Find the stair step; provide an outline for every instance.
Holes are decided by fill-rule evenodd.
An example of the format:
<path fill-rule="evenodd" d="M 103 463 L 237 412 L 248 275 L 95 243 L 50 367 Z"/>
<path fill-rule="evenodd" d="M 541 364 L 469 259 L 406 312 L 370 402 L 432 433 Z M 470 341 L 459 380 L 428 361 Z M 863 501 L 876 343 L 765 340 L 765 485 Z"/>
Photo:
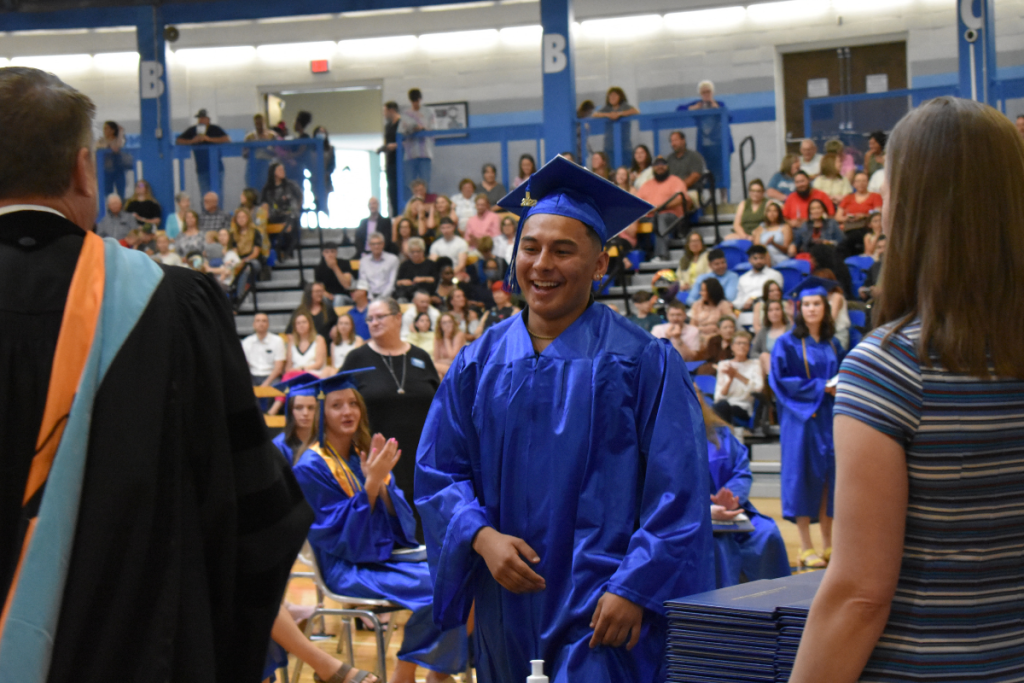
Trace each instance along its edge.
<path fill-rule="evenodd" d="M 271 280 L 258 282 L 257 287 L 258 291 L 289 289 L 301 289 L 300 282 L 299 270 L 296 265 L 296 268 L 282 269 L 274 268 Z M 304 273 L 307 284 L 314 281 L 314 268 L 305 268 Z"/>

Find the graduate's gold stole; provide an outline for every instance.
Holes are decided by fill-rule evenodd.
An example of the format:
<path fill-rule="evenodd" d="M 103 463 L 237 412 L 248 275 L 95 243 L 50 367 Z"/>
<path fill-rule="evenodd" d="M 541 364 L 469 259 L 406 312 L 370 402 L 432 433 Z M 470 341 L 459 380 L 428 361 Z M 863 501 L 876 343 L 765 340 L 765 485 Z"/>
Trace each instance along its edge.
<path fill-rule="evenodd" d="M 28 517 L 18 563 L 0 615 L 0 636 L 2 636 L 13 597 L 21 577 L 21 569 L 36 528 L 41 493 L 50 473 L 82 374 L 92 347 L 104 294 L 105 278 L 104 243 L 95 233 L 86 233 L 76 268 L 72 278 L 56 346 L 42 422 L 40 428 L 23 498 L 23 516 Z"/>
<path fill-rule="evenodd" d="M 332 473 L 340 488 L 350 497 L 363 489 L 362 484 L 344 459 L 339 456 L 337 452 L 329 442 L 325 442 L 322 447 L 316 447 L 312 449 L 321 456 Z"/>

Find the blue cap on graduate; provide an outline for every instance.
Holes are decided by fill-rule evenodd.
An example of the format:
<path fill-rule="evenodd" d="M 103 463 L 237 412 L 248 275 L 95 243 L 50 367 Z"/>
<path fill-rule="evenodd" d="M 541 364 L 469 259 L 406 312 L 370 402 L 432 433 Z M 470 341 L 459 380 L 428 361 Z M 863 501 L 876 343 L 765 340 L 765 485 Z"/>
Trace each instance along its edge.
<path fill-rule="evenodd" d="M 341 370 L 335 375 L 315 381 L 302 387 L 301 391 L 311 390 L 316 397 L 320 403 L 319 438 L 320 445 L 324 444 L 324 400 L 330 393 L 347 389 L 359 390 L 352 378 L 355 374 L 374 370 L 374 367 L 365 367 L 342 372 Z"/>
<path fill-rule="evenodd" d="M 285 400 L 284 413 L 287 417 L 288 407 L 288 400 L 294 396 L 315 396 L 315 390 L 304 386 L 319 380 L 319 377 L 310 373 L 302 373 L 285 381 L 274 384 L 273 388 L 285 394 Z"/>
<path fill-rule="evenodd" d="M 841 288 L 841 284 L 833 280 L 824 279 L 814 276 L 809 276 L 795 286 L 791 294 L 792 299 L 799 300 L 808 296 L 818 296 L 827 297 L 830 292 L 837 288 Z"/>
<path fill-rule="evenodd" d="M 607 180 L 560 156 L 556 156 L 515 189 L 500 200 L 497 205 L 520 216 L 513 250 L 505 285 L 506 291 L 519 292 L 515 269 L 515 263 L 523 226 L 528 217 L 535 214 L 552 214 L 576 219 L 593 229 L 603 244 L 653 209 L 652 205 L 623 190 Z"/>

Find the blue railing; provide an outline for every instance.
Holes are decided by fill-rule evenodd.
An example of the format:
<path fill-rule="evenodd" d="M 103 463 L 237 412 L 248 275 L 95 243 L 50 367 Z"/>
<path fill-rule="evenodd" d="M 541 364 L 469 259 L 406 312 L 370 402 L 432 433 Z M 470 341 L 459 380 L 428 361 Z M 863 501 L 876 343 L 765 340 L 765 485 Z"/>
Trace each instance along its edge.
<path fill-rule="evenodd" d="M 959 95 L 959 88 L 955 85 L 933 87 L 895 90 L 882 93 L 860 94 L 804 99 L 804 137 L 821 141 L 837 136 L 849 145 L 859 139 L 861 143 L 858 147 L 866 145 L 866 138 L 874 130 L 890 131 L 902 116 L 925 101 L 944 95 Z"/>
<path fill-rule="evenodd" d="M 395 208 L 400 214 L 410 196 L 404 174 L 404 147 L 403 142 L 406 137 L 429 137 L 434 139 L 436 146 L 444 146 L 491 143 L 500 143 L 500 164 L 498 177 L 508 188 L 510 184 L 505 177 L 508 173 L 509 165 L 508 145 L 510 141 L 533 141 L 535 145 L 535 157 L 542 165 L 541 140 L 543 136 L 543 126 L 539 124 L 515 124 L 517 125 L 483 127 L 448 130 L 423 131 L 409 136 L 397 135 L 397 193 L 399 206 Z"/>

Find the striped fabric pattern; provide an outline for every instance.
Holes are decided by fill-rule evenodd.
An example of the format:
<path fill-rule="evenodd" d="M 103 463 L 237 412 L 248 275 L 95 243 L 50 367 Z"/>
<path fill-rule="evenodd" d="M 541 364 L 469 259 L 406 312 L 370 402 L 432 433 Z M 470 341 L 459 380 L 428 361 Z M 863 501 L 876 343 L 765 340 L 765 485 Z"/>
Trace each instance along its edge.
<path fill-rule="evenodd" d="M 841 369 L 834 413 L 850 416 L 900 441 L 905 448 L 909 480 L 909 495 L 903 563 L 888 625 L 862 675 L 862 681 L 1024 681 L 1024 381 L 990 380 L 950 373 L 935 360 L 932 368 L 920 364 L 917 348 L 921 325 L 915 321 L 893 336 L 885 349 L 881 342 L 891 325 L 872 332 L 846 357 Z"/>

